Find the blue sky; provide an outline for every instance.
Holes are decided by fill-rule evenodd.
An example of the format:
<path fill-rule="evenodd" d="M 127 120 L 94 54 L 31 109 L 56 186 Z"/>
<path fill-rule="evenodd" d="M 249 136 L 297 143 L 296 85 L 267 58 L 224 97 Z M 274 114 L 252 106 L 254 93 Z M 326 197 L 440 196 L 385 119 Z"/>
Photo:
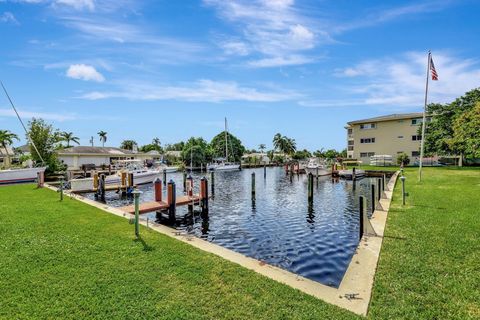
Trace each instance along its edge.
<path fill-rule="evenodd" d="M 273 135 L 278 132 L 296 139 L 298 148 L 345 148 L 345 122 L 352 120 L 393 113 L 422 111 L 425 81 L 426 53 L 431 48 L 440 80 L 431 85 L 429 101 L 448 102 L 467 91 L 480 85 L 480 23 L 478 19 L 480 2 L 472 0 L 405 1 L 237 0 L 130 1 L 126 0 L 0 0 L 0 75 L 24 118 L 42 117 L 64 131 L 73 131 L 85 146 L 93 134 L 99 146 L 97 131 L 108 131 L 108 145 L 117 146 L 124 139 L 134 139 L 141 145 L 158 136 L 163 144 L 203 135 L 208 141 L 223 128 L 223 117 L 228 117 L 230 131 L 241 139 L 249 149 L 264 143 L 270 148 Z M 0 128 L 10 130 L 25 137 L 6 100 L 3 96 L 0 100 Z"/>

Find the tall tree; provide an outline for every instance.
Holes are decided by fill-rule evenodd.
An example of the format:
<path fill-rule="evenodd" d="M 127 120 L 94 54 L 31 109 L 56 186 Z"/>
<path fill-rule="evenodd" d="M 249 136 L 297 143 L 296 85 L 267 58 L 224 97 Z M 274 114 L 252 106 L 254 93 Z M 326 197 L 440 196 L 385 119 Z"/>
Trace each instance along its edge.
<path fill-rule="evenodd" d="M 58 162 L 55 150 L 55 146 L 58 142 L 58 130 L 55 130 L 52 125 L 47 123 L 42 118 L 33 118 L 28 124 L 28 129 L 27 140 L 28 136 L 38 149 L 38 154 L 34 147 L 30 144 L 30 150 L 33 160 L 40 163 L 42 158 L 48 166 L 47 171 L 49 173 L 57 171 L 60 167 L 60 163 Z"/>
<path fill-rule="evenodd" d="M 232 161 L 239 162 L 246 150 L 241 141 L 237 137 L 232 134 L 228 132 L 227 134 L 228 146 L 228 157 L 227 161 Z M 212 150 L 214 157 L 218 158 L 225 157 L 226 149 L 225 131 L 222 131 L 214 137 L 210 143 L 210 146 Z"/>
<path fill-rule="evenodd" d="M 281 146 L 283 142 L 283 138 L 281 134 L 280 133 L 276 133 L 274 137 L 272 143 L 273 141 L 274 150 L 282 151 L 281 150 Z"/>
<path fill-rule="evenodd" d="M 211 152 L 210 147 L 204 139 L 200 137 L 199 138 L 191 137 L 184 145 L 182 152 L 182 157 L 185 165 L 188 166 L 192 163 L 193 166 L 197 167 L 202 164 L 206 164 L 211 158 Z"/>
<path fill-rule="evenodd" d="M 134 140 L 123 140 L 120 145 L 120 148 L 123 149 L 128 150 L 132 150 L 134 149 L 134 145 L 138 145 L 137 144 Z"/>
<path fill-rule="evenodd" d="M 263 154 L 265 149 L 266 149 L 266 145 L 264 144 L 260 144 L 259 147 L 260 152 Z"/>
<path fill-rule="evenodd" d="M 7 147 L 10 145 L 12 145 L 14 140 L 19 140 L 19 137 L 15 134 L 7 130 L 0 130 L 0 145 L 2 146 L 5 151 L 5 157 L 6 161 L 5 162 L 6 164 L 10 164 L 10 158 Z"/>
<path fill-rule="evenodd" d="M 106 144 L 107 138 L 107 132 L 101 130 L 97 133 L 99 136 L 100 140 L 102 143 L 102 147 L 104 147 L 105 142 Z"/>
<path fill-rule="evenodd" d="M 453 126 L 453 137 L 450 142 L 451 147 L 467 157 L 476 158 L 480 158 L 480 102 L 477 102 L 476 106 L 469 111 L 465 112 L 456 119 Z"/>
<path fill-rule="evenodd" d="M 78 146 L 79 142 L 79 138 L 75 136 L 74 136 L 73 132 L 61 132 L 60 135 L 61 140 L 66 142 L 67 144 L 66 148 L 70 147 L 70 142 L 73 142 L 77 144 Z M 54 135 L 55 137 L 55 134 Z"/>

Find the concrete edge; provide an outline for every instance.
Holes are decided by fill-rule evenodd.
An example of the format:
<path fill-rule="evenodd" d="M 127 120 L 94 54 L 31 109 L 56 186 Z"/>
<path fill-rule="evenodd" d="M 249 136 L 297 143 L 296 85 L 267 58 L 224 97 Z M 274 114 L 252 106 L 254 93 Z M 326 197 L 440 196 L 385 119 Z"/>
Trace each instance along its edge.
<path fill-rule="evenodd" d="M 320 283 L 268 264 L 262 261 L 254 259 L 199 238 L 183 233 L 164 225 L 140 220 L 140 224 L 158 232 L 193 246 L 201 250 L 211 253 L 276 281 L 287 285 L 326 302 L 348 310 L 354 313 L 365 316 L 367 314 L 372 292 L 374 279 L 381 248 L 388 210 L 392 197 L 393 191 L 399 172 L 396 172 L 390 179 L 387 185 L 389 191 L 385 191 L 385 199 L 381 199 L 384 210 L 375 210 L 370 221 L 378 236 L 363 236 L 338 289 L 324 285 Z M 65 191 L 63 195 L 77 200 L 111 214 L 128 219 L 134 216 L 116 208 L 88 199 L 80 195 Z M 45 188 L 58 192 L 57 188 L 45 183 Z"/>

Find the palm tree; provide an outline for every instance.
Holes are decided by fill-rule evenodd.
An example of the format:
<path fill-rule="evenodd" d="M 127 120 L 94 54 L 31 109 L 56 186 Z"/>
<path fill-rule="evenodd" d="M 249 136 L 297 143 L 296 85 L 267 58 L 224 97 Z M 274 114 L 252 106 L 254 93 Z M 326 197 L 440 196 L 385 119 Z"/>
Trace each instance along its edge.
<path fill-rule="evenodd" d="M 284 142 L 284 147 L 283 152 L 287 154 L 291 155 L 296 152 L 296 143 L 294 139 L 284 136 L 283 138 Z"/>
<path fill-rule="evenodd" d="M 102 143 L 102 147 L 104 147 L 104 145 L 107 140 L 107 132 L 103 131 L 99 131 L 97 134 L 99 135 L 100 139 L 100 140 Z"/>
<path fill-rule="evenodd" d="M 261 150 L 262 156 L 265 149 L 266 149 L 266 145 L 264 144 L 260 144 L 259 147 L 260 152 Z"/>
<path fill-rule="evenodd" d="M 19 140 L 18 136 L 15 134 L 7 130 L 0 130 L 0 143 L 1 145 L 4 149 L 6 153 L 5 154 L 6 159 L 5 163 L 10 163 L 10 158 L 8 152 L 7 146 L 13 144 L 13 140 Z"/>
<path fill-rule="evenodd" d="M 281 134 L 279 133 L 275 134 L 273 141 L 274 150 L 281 150 L 281 146 L 283 143 L 283 139 Z"/>
<path fill-rule="evenodd" d="M 132 150 L 133 150 L 135 144 L 136 145 L 138 144 L 133 140 L 123 140 L 120 146 L 121 149 Z"/>
<path fill-rule="evenodd" d="M 77 144 L 77 145 L 81 144 L 79 142 L 79 138 L 75 136 L 74 136 L 73 132 L 62 132 L 61 135 L 62 139 L 67 143 L 67 148 L 70 147 L 70 142 L 73 142 Z"/>

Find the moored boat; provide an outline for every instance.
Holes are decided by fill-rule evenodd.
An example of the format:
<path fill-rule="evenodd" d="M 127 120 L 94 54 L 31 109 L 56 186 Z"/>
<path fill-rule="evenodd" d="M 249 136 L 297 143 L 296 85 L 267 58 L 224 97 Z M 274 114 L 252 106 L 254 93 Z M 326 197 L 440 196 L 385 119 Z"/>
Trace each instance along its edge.
<path fill-rule="evenodd" d="M 353 177 L 357 178 L 364 177 L 365 175 L 365 170 L 353 168 L 354 169 L 347 169 L 339 170 L 338 172 L 338 176 L 342 178 L 349 179 L 353 179 Z"/>
<path fill-rule="evenodd" d="M 0 184 L 10 184 L 21 183 L 32 182 L 36 180 L 39 172 L 45 172 L 46 167 L 36 167 L 32 168 L 26 168 L 12 169 L 0 170 Z"/>
<path fill-rule="evenodd" d="M 331 168 L 327 166 L 323 161 L 323 163 L 316 158 L 310 158 L 308 162 L 304 168 L 304 169 L 307 174 L 311 173 L 315 176 L 322 176 L 331 175 Z"/>

